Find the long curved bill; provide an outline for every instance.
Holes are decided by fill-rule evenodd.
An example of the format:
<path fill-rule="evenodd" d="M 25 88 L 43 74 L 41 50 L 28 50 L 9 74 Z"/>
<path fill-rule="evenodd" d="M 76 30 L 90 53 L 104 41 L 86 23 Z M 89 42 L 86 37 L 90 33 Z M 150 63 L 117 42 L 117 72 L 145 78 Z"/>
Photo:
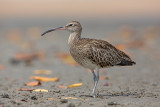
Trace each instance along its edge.
<path fill-rule="evenodd" d="M 57 30 L 65 30 L 65 27 L 59 27 L 55 28 L 48 30 L 41 34 L 41 36 L 42 36 L 50 32 Z"/>

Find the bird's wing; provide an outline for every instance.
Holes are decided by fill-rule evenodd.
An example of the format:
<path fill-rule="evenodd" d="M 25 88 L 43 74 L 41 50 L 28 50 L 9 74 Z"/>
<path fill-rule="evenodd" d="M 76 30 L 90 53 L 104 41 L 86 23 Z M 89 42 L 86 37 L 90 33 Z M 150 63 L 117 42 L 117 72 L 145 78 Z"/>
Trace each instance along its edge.
<path fill-rule="evenodd" d="M 124 60 L 127 61 L 131 61 L 130 57 L 123 52 L 119 50 L 109 43 L 105 41 L 101 40 L 90 40 L 92 41 L 87 41 L 89 42 L 82 47 L 86 48 L 83 50 L 86 52 L 84 52 L 88 58 L 89 59 L 94 63 L 99 65 L 101 67 L 112 66 L 122 63 L 120 62 Z"/>

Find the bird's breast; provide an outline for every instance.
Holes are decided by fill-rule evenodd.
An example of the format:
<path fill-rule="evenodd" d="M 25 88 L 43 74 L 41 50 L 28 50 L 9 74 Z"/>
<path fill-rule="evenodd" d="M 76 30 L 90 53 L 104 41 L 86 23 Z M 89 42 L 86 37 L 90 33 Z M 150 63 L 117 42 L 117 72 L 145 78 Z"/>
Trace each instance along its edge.
<path fill-rule="evenodd" d="M 100 66 L 97 66 L 99 65 L 94 64 L 91 60 L 86 57 L 88 56 L 86 56 L 82 53 L 79 51 L 79 52 L 75 50 L 77 49 L 72 49 L 74 50 L 70 50 L 70 53 L 73 58 L 77 63 L 86 68 L 90 69 L 94 69 Z"/>

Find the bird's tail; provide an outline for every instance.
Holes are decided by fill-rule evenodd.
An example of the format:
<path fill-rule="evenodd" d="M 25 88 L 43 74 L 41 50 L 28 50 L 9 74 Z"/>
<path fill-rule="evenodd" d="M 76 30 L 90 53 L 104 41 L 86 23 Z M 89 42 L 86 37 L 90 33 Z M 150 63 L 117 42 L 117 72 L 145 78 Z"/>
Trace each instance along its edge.
<path fill-rule="evenodd" d="M 132 61 L 124 60 L 124 59 L 119 63 L 115 65 L 122 66 L 131 66 L 136 64 L 136 62 Z"/>

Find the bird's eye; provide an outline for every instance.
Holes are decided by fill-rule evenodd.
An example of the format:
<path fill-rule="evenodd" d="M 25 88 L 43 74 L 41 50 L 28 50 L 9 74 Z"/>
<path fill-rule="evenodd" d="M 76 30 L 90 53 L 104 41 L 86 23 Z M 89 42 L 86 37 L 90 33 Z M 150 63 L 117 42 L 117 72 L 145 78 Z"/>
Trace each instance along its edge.
<path fill-rule="evenodd" d="M 69 24 L 69 26 L 73 26 L 73 24 Z"/>

